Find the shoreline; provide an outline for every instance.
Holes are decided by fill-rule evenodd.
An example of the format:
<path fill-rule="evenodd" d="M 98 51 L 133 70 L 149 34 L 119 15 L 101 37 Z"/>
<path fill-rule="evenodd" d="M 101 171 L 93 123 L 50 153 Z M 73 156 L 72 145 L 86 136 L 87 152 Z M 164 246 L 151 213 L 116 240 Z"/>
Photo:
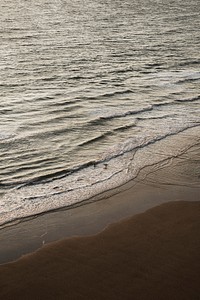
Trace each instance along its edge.
<path fill-rule="evenodd" d="M 199 179 L 198 171 L 199 151 L 200 153 L 199 145 L 191 148 L 183 154 L 171 160 L 160 168 L 155 168 L 155 166 L 151 166 L 143 170 L 136 180 L 132 180 L 124 185 L 109 192 L 103 193 L 100 199 L 96 199 L 96 201 L 86 202 L 81 206 L 65 210 L 59 210 L 26 220 L 18 224 L 0 230 L 1 247 L 0 248 L 0 265 L 9 262 L 17 260 L 22 256 L 35 251 L 47 244 L 70 237 L 77 236 L 85 236 L 97 234 L 103 230 L 110 224 L 123 220 L 161 204 L 167 202 L 174 200 L 199 201 L 199 189 L 198 185 Z"/>
<path fill-rule="evenodd" d="M 112 224 L 100 233 L 90 236 L 69 238 L 47 245 L 33 253 L 26 255 L 17 261 L 0 266 L 0 294 L 3 299 L 46 299 L 68 299 L 72 300 L 85 299 L 134 299 L 151 299 L 170 299 L 183 300 L 190 299 L 197 300 L 200 292 L 200 267 L 198 263 L 200 242 L 200 202 L 174 201 L 157 206 L 125 220 Z"/>
<path fill-rule="evenodd" d="M 77 173 L 75 177 L 63 178 L 50 182 L 38 184 L 32 186 L 27 185 L 23 186 L 19 189 L 11 191 L 2 198 L 3 206 L 6 207 L 7 203 L 13 203 L 8 212 L 1 214 L 1 221 L 0 230 L 9 226 L 15 225 L 21 221 L 25 221 L 42 215 L 67 209 L 72 209 L 88 203 L 106 198 L 114 194 L 119 192 L 125 188 L 129 182 L 134 182 L 143 181 L 149 171 L 149 168 L 153 170 L 166 165 L 172 160 L 181 156 L 191 148 L 198 147 L 200 143 L 198 135 L 199 125 L 195 127 L 188 128 L 176 134 L 169 135 L 163 139 L 161 138 L 154 142 L 148 141 L 145 142 L 145 147 L 139 147 L 132 151 L 128 151 L 119 156 L 111 158 L 105 170 L 103 162 L 98 167 L 89 167 Z M 101 172 L 102 180 L 96 174 Z M 18 205 L 15 210 L 15 202 Z M 21 200 L 21 205 L 19 205 Z"/>

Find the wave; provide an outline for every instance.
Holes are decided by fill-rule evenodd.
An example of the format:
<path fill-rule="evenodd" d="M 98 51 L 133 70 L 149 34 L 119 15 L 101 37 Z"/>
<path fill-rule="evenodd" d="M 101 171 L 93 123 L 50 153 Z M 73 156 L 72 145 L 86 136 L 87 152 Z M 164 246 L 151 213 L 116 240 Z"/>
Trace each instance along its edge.
<path fill-rule="evenodd" d="M 175 66 L 177 67 L 177 66 L 181 67 L 185 67 L 185 66 L 189 67 L 191 64 L 191 66 L 195 65 L 193 66 L 198 65 L 200 64 L 200 59 L 195 59 L 193 60 L 189 60 L 181 62 L 181 61 L 177 63 L 177 61 Z"/>
<path fill-rule="evenodd" d="M 159 107 L 168 106 L 172 106 L 176 104 L 176 101 L 166 101 L 168 102 L 155 103 L 151 105 L 149 105 L 140 109 L 130 110 L 122 112 L 115 112 L 114 114 L 110 114 L 103 116 L 99 116 L 98 118 L 88 121 L 88 124 L 93 125 L 98 125 L 102 124 L 105 121 L 109 121 L 113 119 L 123 118 L 127 116 L 136 115 L 138 114 L 139 115 L 143 113 L 152 111 L 157 108 Z M 200 99 L 198 98 L 196 99 L 190 101 L 195 101 Z"/>
<path fill-rule="evenodd" d="M 123 112 L 116 112 L 116 113 L 105 116 L 101 116 L 93 120 L 90 120 L 88 123 L 91 125 L 100 125 L 102 122 L 111 120 L 117 118 L 122 118 L 130 115 L 134 115 L 139 114 L 143 112 L 151 111 L 153 108 L 153 106 L 152 105 L 148 105 L 147 107 L 139 109 L 134 110 L 130 110 Z"/>
<path fill-rule="evenodd" d="M 132 128 L 136 126 L 136 122 L 134 122 L 134 123 L 121 126 L 118 127 L 113 129 L 114 132 L 117 132 L 124 131 L 124 130 Z"/>
<path fill-rule="evenodd" d="M 13 88 L 21 86 L 20 87 L 26 86 L 26 84 L 21 82 L 17 83 L 0 83 L 0 87 L 3 88 Z"/>
<path fill-rule="evenodd" d="M 158 116 L 152 116 L 148 117 L 150 116 L 146 117 L 138 117 L 137 120 L 141 120 L 139 121 L 146 120 L 156 120 L 163 119 L 172 118 L 176 116 L 176 114 L 164 114 L 166 115 Z"/>
<path fill-rule="evenodd" d="M 103 139 L 108 136 L 112 136 L 113 134 L 113 132 L 112 131 L 108 131 L 106 132 L 101 134 L 95 137 L 83 142 L 79 144 L 78 143 L 78 147 L 86 146 L 91 144 L 92 143 L 97 142 L 95 141 L 99 141 Z"/>
<path fill-rule="evenodd" d="M 55 180 L 60 179 L 69 175 L 82 169 L 86 168 L 95 164 L 96 163 L 93 159 L 92 161 L 89 161 L 81 165 L 76 166 L 72 168 L 60 170 L 60 171 L 53 172 L 49 174 L 42 175 L 30 180 L 23 180 L 11 182 L 8 182 L 0 181 L 0 187 L 16 187 L 19 189 L 25 186 L 29 185 L 42 184 L 50 182 L 53 180 Z"/>
<path fill-rule="evenodd" d="M 0 108 L 0 114 L 5 114 L 10 113 L 14 110 L 7 108 Z"/>
<path fill-rule="evenodd" d="M 129 66 L 131 67 L 122 68 L 118 69 L 112 71 L 111 73 L 115 73 L 119 74 L 123 73 L 121 74 L 125 73 L 132 72 L 134 71 L 133 67 Z"/>
<path fill-rule="evenodd" d="M 80 99 L 74 99 L 72 100 L 64 100 L 54 103 L 55 102 L 49 103 L 48 102 L 48 106 L 56 107 L 56 108 L 60 106 L 63 107 L 64 105 L 64 107 L 69 105 L 73 105 L 81 101 Z"/>
<path fill-rule="evenodd" d="M 176 84 L 191 83 L 189 82 L 199 81 L 200 80 L 200 76 L 196 78 L 194 77 L 195 78 L 190 77 L 183 79 L 178 80 L 177 79 Z"/>
<path fill-rule="evenodd" d="M 175 100 L 175 102 L 183 103 L 186 102 L 194 102 L 200 100 L 200 95 L 193 97 L 190 98 L 180 99 Z"/>
<path fill-rule="evenodd" d="M 82 99 L 87 100 L 96 100 L 100 99 L 113 97 L 119 95 L 131 94 L 134 92 L 130 89 L 126 89 L 126 90 L 117 91 L 109 92 L 101 94 L 95 95 L 97 96 L 92 96 L 82 97 Z"/>

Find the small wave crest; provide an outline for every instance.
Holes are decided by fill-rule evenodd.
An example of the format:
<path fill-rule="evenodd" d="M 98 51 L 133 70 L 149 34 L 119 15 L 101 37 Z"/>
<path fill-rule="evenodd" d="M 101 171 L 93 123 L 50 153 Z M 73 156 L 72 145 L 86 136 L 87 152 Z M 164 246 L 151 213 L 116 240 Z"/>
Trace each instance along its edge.
<path fill-rule="evenodd" d="M 113 119 L 127 117 L 125 116 L 135 115 L 139 114 L 143 112 L 150 111 L 154 108 L 153 107 L 152 105 L 149 105 L 145 107 L 140 109 L 130 110 L 122 112 L 116 112 L 113 114 L 108 114 L 103 116 L 99 116 L 99 117 L 93 120 L 90 120 L 89 123 L 91 125 L 97 125 L 102 123 L 106 121 L 109 121 Z"/>

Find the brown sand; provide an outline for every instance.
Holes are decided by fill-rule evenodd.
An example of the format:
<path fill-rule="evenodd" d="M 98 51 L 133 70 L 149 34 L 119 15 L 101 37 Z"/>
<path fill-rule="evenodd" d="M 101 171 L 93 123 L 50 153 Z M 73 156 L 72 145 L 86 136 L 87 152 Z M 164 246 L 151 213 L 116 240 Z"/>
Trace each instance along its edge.
<path fill-rule="evenodd" d="M 16 262 L 0 266 L 0 299 L 71 299 L 77 300 L 82 299 L 92 300 L 105 299 L 150 299 L 191 300 L 200 299 L 200 202 L 189 202 L 179 201 L 167 203 L 135 216 L 127 220 L 110 226 L 99 234 L 89 237 L 70 238 L 44 247 L 33 254 L 25 256 Z"/>

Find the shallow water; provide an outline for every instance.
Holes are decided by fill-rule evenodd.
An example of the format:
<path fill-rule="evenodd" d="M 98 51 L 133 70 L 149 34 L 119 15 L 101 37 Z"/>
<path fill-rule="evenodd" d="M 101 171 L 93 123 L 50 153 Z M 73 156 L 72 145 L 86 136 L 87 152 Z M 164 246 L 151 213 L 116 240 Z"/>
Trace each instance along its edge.
<path fill-rule="evenodd" d="M 163 146 L 158 142 L 173 136 L 185 132 L 193 126 L 197 133 L 193 140 L 193 144 L 198 143 L 200 118 L 200 96 L 199 92 L 200 72 L 199 48 L 200 35 L 199 4 L 195 1 L 137 1 L 60 1 L 10 1 L 2 0 L 1 4 L 0 17 L 0 152 L 0 224 L 16 219 L 48 210 L 74 204 L 125 182 L 131 178 L 135 178 L 140 170 L 149 164 L 150 146 L 156 144 L 154 151 L 167 158 L 178 155 L 187 147 L 183 145 L 173 153 L 173 147 Z M 162 157 L 158 156 L 151 163 L 162 161 Z M 105 162 L 109 166 L 105 170 Z"/>

